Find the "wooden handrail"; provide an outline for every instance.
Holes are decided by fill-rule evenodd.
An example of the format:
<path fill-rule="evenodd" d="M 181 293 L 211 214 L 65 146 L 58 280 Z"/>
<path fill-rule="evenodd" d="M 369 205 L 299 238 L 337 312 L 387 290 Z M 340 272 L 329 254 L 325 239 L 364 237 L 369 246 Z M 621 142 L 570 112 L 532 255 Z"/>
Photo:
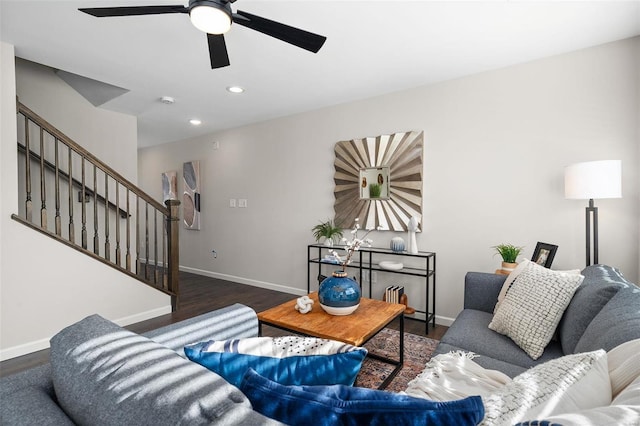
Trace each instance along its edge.
<path fill-rule="evenodd" d="M 154 199 L 124 177 L 81 146 L 75 142 L 34 112 L 18 101 L 18 113 L 28 117 L 30 121 L 45 129 L 50 134 L 80 154 L 103 171 L 103 172 L 121 183 L 136 195 L 151 205 L 158 210 L 166 210 L 166 207 Z"/>
<path fill-rule="evenodd" d="M 18 151 L 24 155 L 25 172 L 24 217 L 14 214 L 12 218 L 40 232 L 90 256 L 171 296 L 171 304 L 174 311 L 179 308 L 179 285 L 178 281 L 179 247 L 178 235 L 179 223 L 179 200 L 167 200 L 164 206 L 24 105 L 17 102 L 18 117 L 24 117 L 24 145 L 17 141 Z M 39 223 L 33 221 L 32 212 L 38 192 L 31 183 L 33 177 L 30 171 L 36 168 L 40 181 L 40 214 Z M 77 223 L 74 217 L 76 188 L 80 188 L 81 200 L 81 222 Z M 61 163 L 59 150 L 60 143 L 68 148 L 67 165 Z M 95 201 L 92 210 L 88 210 L 84 198 L 84 194 L 92 195 Z M 68 189 L 68 203 L 62 202 L 62 189 Z M 48 204 L 55 204 L 54 216 L 48 213 Z M 80 242 L 76 242 L 76 226 L 81 232 Z M 123 209 L 120 195 L 126 196 L 126 202 Z M 89 232 L 92 236 L 92 247 L 88 246 Z M 45 148 L 53 142 L 53 153 Z M 98 182 L 103 188 L 103 194 L 98 193 Z M 97 202 L 103 203 L 105 208 L 98 209 Z M 52 191 L 54 195 L 52 202 L 47 195 Z M 68 224 L 67 231 L 63 231 L 63 222 Z M 82 163 L 74 167 L 74 159 Z M 39 153 L 32 148 L 39 145 Z M 125 238 L 120 234 L 125 227 Z M 137 258 L 132 263 L 132 252 Z M 53 220 L 53 229 L 48 229 Z M 125 248 L 120 247 L 124 239 Z M 109 199 L 115 196 L 115 203 Z M 132 251 L 132 241 L 136 247 Z M 146 257 L 140 258 L 141 252 Z M 35 131 L 29 130 L 35 126 Z"/>

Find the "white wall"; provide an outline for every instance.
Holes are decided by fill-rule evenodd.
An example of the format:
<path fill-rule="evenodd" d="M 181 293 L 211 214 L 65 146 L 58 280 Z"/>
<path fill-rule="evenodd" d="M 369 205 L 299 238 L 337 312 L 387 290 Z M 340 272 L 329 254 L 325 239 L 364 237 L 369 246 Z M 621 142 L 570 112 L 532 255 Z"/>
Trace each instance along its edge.
<path fill-rule="evenodd" d="M 0 228 L 0 359 L 6 359 L 48 347 L 48 339 L 64 327 L 95 312 L 124 325 L 170 312 L 170 298 L 163 294 L 97 261 L 21 225 L 10 218 L 11 214 L 18 213 L 17 138 L 15 101 L 17 93 L 23 103 L 132 181 L 136 181 L 136 119 L 132 117 L 95 108 L 47 68 L 21 61 L 14 65 L 14 47 L 2 42 L 0 46 L 1 100 L 1 150 L 2 186 Z"/>
<path fill-rule="evenodd" d="M 55 74 L 52 69 L 17 57 L 16 62 L 16 88 L 19 101 L 47 121 L 55 126 L 72 139 L 133 183 L 137 182 L 137 121 L 135 117 L 95 107 Z"/>
<path fill-rule="evenodd" d="M 138 167 L 140 187 L 160 198 L 160 172 L 181 169 L 183 161 L 200 160 L 202 173 L 202 231 L 181 231 L 181 262 L 183 269 L 302 294 L 306 292 L 306 245 L 312 241 L 311 228 L 320 221 L 333 216 L 333 147 L 337 141 L 409 130 L 425 130 L 423 233 L 417 237 L 420 250 L 437 252 L 437 322 L 448 323 L 462 309 L 463 281 L 467 270 L 493 272 L 501 263 L 490 247 L 500 243 L 523 244 L 525 257 L 530 257 L 538 241 L 559 245 L 553 269 L 584 268 L 584 210 L 588 201 L 563 199 L 563 168 L 572 163 L 602 159 L 623 159 L 623 198 L 596 201 L 600 215 L 600 261 L 619 267 L 628 278 L 638 283 L 640 193 L 639 176 L 638 94 L 640 38 L 635 38 L 437 84 L 276 120 L 139 151 Z M 377 246 L 387 246 L 393 232 L 371 234 Z M 229 198 L 248 198 L 248 209 L 229 208 Z M 413 289 L 413 299 L 420 307 L 420 293 Z M 251 102 L 251 87 L 247 90 L 243 102 Z M 213 141 L 221 143 L 218 151 L 213 149 Z M 218 252 L 217 260 L 210 254 L 213 248 Z"/>

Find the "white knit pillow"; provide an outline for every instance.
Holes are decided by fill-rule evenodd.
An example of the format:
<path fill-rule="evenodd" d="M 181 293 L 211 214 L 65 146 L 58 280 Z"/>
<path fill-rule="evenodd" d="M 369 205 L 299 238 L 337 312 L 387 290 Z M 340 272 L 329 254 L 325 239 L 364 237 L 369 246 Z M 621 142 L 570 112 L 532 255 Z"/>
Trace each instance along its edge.
<path fill-rule="evenodd" d="M 591 352 L 568 355 L 536 366 L 515 377 L 511 382 L 489 395 L 483 395 L 483 402 L 485 406 L 485 416 L 480 426 L 511 425 L 525 420 L 542 419 L 548 416 L 566 413 L 574 413 L 594 407 L 602 407 L 611 404 L 611 389 L 607 365 L 607 353 L 603 350 Z"/>
<path fill-rule="evenodd" d="M 543 267 L 530 261 L 525 269 L 518 275 L 511 285 L 502 303 L 498 306 L 489 328 L 499 333 L 509 337 L 533 359 L 538 359 L 551 339 L 560 320 L 573 295 L 583 280 L 584 276 L 555 271 Z"/>

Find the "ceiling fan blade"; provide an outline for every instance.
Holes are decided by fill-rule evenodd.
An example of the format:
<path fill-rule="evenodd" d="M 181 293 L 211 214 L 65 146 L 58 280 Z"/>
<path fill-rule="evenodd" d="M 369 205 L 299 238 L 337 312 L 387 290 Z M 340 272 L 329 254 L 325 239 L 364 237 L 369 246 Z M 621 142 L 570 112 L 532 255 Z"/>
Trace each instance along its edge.
<path fill-rule="evenodd" d="M 296 28 L 274 21 L 245 12 L 238 10 L 233 16 L 233 22 L 252 29 L 296 46 L 312 52 L 317 53 L 326 41 L 326 37 Z"/>
<path fill-rule="evenodd" d="M 80 11 L 96 17 L 112 17 L 123 16 L 146 15 L 178 13 L 188 13 L 188 8 L 182 5 L 163 5 L 159 6 L 143 6 L 121 7 L 82 8 L 77 9 Z"/>
<path fill-rule="evenodd" d="M 230 65 L 229 57 L 227 52 L 225 40 L 223 35 L 211 34 L 207 34 L 208 41 L 211 66 L 212 69 L 221 68 Z"/>

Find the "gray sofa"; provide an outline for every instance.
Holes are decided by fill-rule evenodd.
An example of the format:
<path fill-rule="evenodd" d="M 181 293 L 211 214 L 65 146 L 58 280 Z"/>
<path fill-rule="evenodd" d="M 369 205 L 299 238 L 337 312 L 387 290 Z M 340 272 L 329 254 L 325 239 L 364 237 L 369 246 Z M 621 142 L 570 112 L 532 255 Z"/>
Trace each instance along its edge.
<path fill-rule="evenodd" d="M 506 276 L 486 273 L 470 272 L 465 277 L 464 309 L 444 335 L 433 356 L 459 350 L 473 352 L 480 356 L 473 360 L 486 368 L 498 370 L 512 377 L 536 365 L 564 355 L 601 349 L 610 350 L 624 342 L 640 338 L 640 288 L 625 279 L 617 269 L 604 265 L 592 265 L 581 271 L 585 278 L 575 293 L 560 322 L 556 331 L 556 336 L 545 349 L 543 355 L 535 361 L 529 356 L 509 338 L 487 328 L 493 317 L 494 308 Z"/>
<path fill-rule="evenodd" d="M 246 397 L 236 388 L 214 373 L 183 358 L 183 347 L 188 344 L 212 339 L 221 340 L 258 336 L 258 324 L 256 314 L 251 308 L 237 304 L 140 335 L 130 332 L 96 315 L 87 318 L 61 331 L 51 341 L 50 363 L 0 380 L 0 425 L 68 425 L 79 424 L 102 425 L 155 425 L 168 424 L 265 425 L 280 424 L 254 411 Z M 598 265 L 583 270 L 586 278 L 576 292 L 558 327 L 558 338 L 547 347 L 542 357 L 534 361 L 508 338 L 488 329 L 493 309 L 505 277 L 493 274 L 467 273 L 465 285 L 464 309 L 443 337 L 435 354 L 458 350 L 471 351 L 481 356 L 474 360 L 486 368 L 498 369 L 513 377 L 531 366 L 565 354 L 589 351 L 600 348 L 610 349 L 625 341 L 640 338 L 640 288 L 625 280 L 614 268 Z"/>
<path fill-rule="evenodd" d="M 188 344 L 213 339 L 221 340 L 258 336 L 258 318 L 251 308 L 238 304 L 217 310 L 140 335 L 130 332 L 101 317 L 94 315 L 66 328 L 51 339 L 50 363 L 0 380 L 0 425 L 68 425 L 79 424 L 102 425 L 155 425 L 164 424 L 271 425 L 280 424 L 252 410 L 250 402 L 239 390 L 214 373 L 197 364 L 184 359 L 183 347 Z"/>

